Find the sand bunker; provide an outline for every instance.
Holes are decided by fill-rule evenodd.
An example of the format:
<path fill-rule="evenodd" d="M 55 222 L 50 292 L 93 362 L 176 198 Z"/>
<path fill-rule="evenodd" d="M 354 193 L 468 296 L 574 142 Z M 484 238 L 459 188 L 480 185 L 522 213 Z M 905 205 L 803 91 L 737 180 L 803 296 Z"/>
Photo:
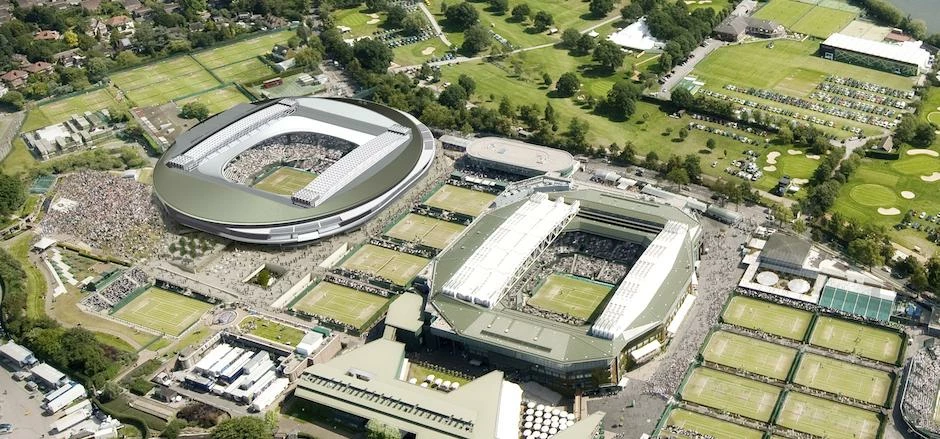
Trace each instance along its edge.
<path fill-rule="evenodd" d="M 912 199 L 916 196 L 914 192 L 908 191 L 902 191 L 900 194 L 902 198 L 907 199 Z"/>
<path fill-rule="evenodd" d="M 901 211 L 897 208 L 891 207 L 893 208 L 878 208 L 877 210 L 879 214 L 886 216 L 892 216 L 901 214 Z"/>
<path fill-rule="evenodd" d="M 930 175 L 925 176 L 921 176 L 921 180 L 928 182 L 934 182 L 940 180 L 940 172 L 935 172 Z"/>
<path fill-rule="evenodd" d="M 381 21 L 377 18 L 374 18 L 367 21 L 366 24 L 371 25 L 379 23 Z"/>
<path fill-rule="evenodd" d="M 776 166 L 772 165 L 767 166 L 763 167 L 763 171 L 768 172 L 773 172 L 777 170 Z"/>
<path fill-rule="evenodd" d="M 368 15 L 370 18 L 377 19 L 379 18 L 379 15 L 375 13 L 373 13 Z"/>
<path fill-rule="evenodd" d="M 918 155 L 927 155 L 933 157 L 940 157 L 940 153 L 936 151 L 931 150 L 927 149 L 911 149 L 907 151 L 907 155 L 913 156 Z"/>
<path fill-rule="evenodd" d="M 808 179 L 798 178 L 792 178 L 791 181 L 793 184 L 802 185 L 809 183 L 809 181 Z"/>
<path fill-rule="evenodd" d="M 805 156 L 807 159 L 816 160 L 820 160 L 821 157 L 818 155 L 813 154 L 809 154 Z"/>
<path fill-rule="evenodd" d="M 428 47 L 424 49 L 423 49 L 421 53 L 423 55 L 428 56 L 426 55 L 430 55 L 437 49 L 434 47 Z"/>
<path fill-rule="evenodd" d="M 786 152 L 790 155 L 802 155 L 803 153 L 804 152 L 796 150 L 790 149 Z"/>
<path fill-rule="evenodd" d="M 774 151 L 767 154 L 767 163 L 771 165 L 772 165 L 776 164 L 776 160 L 781 154 L 780 152 Z"/>

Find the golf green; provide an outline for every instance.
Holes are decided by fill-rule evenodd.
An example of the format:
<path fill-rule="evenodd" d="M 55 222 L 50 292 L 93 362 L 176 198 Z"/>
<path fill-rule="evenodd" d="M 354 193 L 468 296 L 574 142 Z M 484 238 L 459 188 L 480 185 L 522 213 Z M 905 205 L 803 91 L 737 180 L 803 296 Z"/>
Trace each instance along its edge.
<path fill-rule="evenodd" d="M 852 188 L 850 194 L 851 198 L 859 204 L 866 206 L 878 207 L 892 206 L 896 199 L 894 192 L 889 188 L 881 185 L 873 184 L 862 184 Z"/>

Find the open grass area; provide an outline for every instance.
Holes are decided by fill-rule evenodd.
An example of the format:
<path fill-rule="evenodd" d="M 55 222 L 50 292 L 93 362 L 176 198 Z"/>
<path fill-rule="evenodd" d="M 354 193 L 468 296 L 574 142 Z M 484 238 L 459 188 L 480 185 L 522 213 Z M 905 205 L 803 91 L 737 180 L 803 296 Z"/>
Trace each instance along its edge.
<path fill-rule="evenodd" d="M 824 316 L 819 316 L 809 340 L 811 344 L 836 350 L 887 363 L 895 364 L 898 360 L 903 343 L 901 337 L 898 333 L 884 329 Z"/>
<path fill-rule="evenodd" d="M 694 370 L 681 390 L 682 399 L 717 409 L 727 411 L 766 423 L 770 418 L 778 399 L 781 389 L 772 385 L 744 378 L 704 367 L 699 367 Z"/>
<path fill-rule="evenodd" d="M 783 25 L 790 31 L 806 34 L 821 38 L 825 38 L 832 34 L 841 30 L 857 17 L 857 13 L 845 10 L 835 9 L 793 0 L 772 0 L 755 13 L 754 17 L 775 21 Z"/>
<path fill-rule="evenodd" d="M 527 303 L 537 308 L 568 315 L 584 320 L 588 320 L 613 289 L 613 286 L 573 276 L 553 274 L 546 278 L 540 285 Z"/>
<path fill-rule="evenodd" d="M 182 98 L 219 85 L 218 81 L 204 68 L 192 58 L 188 56 L 180 56 L 117 73 L 111 76 L 111 80 L 138 106 L 150 106 L 163 104 L 176 99 Z"/>
<path fill-rule="evenodd" d="M 374 294 L 363 292 L 350 288 L 326 282 L 320 282 L 303 296 L 292 308 L 301 311 L 314 315 L 329 317 L 359 329 L 363 328 L 373 317 L 387 306 L 389 299 Z"/>
<path fill-rule="evenodd" d="M 316 174 L 291 167 L 280 167 L 253 185 L 254 188 L 275 194 L 288 196 L 301 189 L 316 178 Z"/>
<path fill-rule="evenodd" d="M 40 319 L 45 315 L 44 308 L 44 300 L 47 289 L 46 279 L 36 266 L 29 259 L 32 239 L 36 236 L 33 232 L 26 232 L 4 243 L 6 249 L 21 265 L 26 275 L 26 316 L 30 319 Z"/>
<path fill-rule="evenodd" d="M 344 26 L 351 29 L 347 34 L 350 37 L 360 37 L 373 35 L 378 30 L 385 19 L 386 14 L 382 12 L 373 13 L 369 11 L 367 7 L 361 5 L 353 8 L 337 10 L 331 14 L 334 19 L 336 26 Z"/>
<path fill-rule="evenodd" d="M 444 44 L 440 38 L 433 38 L 417 43 L 393 48 L 393 52 L 394 56 L 393 60 L 396 64 L 404 66 L 421 64 L 433 57 L 439 57 L 450 51 L 450 48 Z"/>
<path fill-rule="evenodd" d="M 802 341 L 812 319 L 812 314 L 808 312 L 743 296 L 735 296 L 731 300 L 722 316 L 723 320 L 728 323 L 747 328 L 763 331 L 772 334 L 796 340 Z"/>
<path fill-rule="evenodd" d="M 256 57 L 222 66 L 211 71 L 224 82 L 248 82 L 273 74 L 273 70 Z"/>
<path fill-rule="evenodd" d="M 190 331 L 187 332 L 184 336 L 174 343 L 167 353 L 173 356 L 188 347 L 196 347 L 202 344 L 208 338 L 216 332 L 208 328 L 202 322 L 197 322 Z"/>
<path fill-rule="evenodd" d="M 790 28 L 816 6 L 808 3 L 804 3 L 796 0 L 771 0 L 758 9 L 753 15 L 756 18 L 775 21 L 788 29 Z"/>
<path fill-rule="evenodd" d="M 115 100 L 113 88 L 107 87 L 96 90 L 79 94 L 53 102 L 35 107 L 29 110 L 20 132 L 27 132 L 50 125 L 66 121 L 73 115 L 80 115 L 87 111 L 94 111 L 113 107 L 122 108 L 124 107 Z"/>
<path fill-rule="evenodd" d="M 809 179 L 821 161 L 807 158 L 805 153 L 796 155 L 789 154 L 788 151 L 795 149 L 788 147 L 776 147 L 760 150 L 761 156 L 758 162 L 759 166 L 764 174 L 762 178 L 755 183 L 758 188 L 768 190 L 776 186 L 780 177 L 787 176 L 794 178 Z M 777 152 L 781 155 L 775 159 L 776 163 L 772 165 L 767 162 L 767 155 L 772 152 Z M 767 166 L 773 166 L 775 170 L 768 170 Z"/>
<path fill-rule="evenodd" d="M 342 267 L 348 269 L 362 271 L 385 278 L 398 285 L 405 286 L 428 264 L 428 260 L 420 257 L 368 244 L 362 247 L 354 254 L 343 262 Z"/>
<path fill-rule="evenodd" d="M 456 382 L 462 385 L 468 384 L 469 380 L 456 376 L 452 374 L 432 369 L 412 363 L 411 362 L 409 370 L 409 378 L 416 378 L 420 384 L 429 375 L 434 375 L 435 379 L 439 378 L 446 381 Z"/>
<path fill-rule="evenodd" d="M 487 193 L 450 185 L 444 185 L 433 194 L 425 203 L 430 206 L 453 212 L 461 213 L 472 216 L 476 216 L 483 212 L 489 205 L 495 197 L 494 195 Z"/>
<path fill-rule="evenodd" d="M 457 237 L 466 227 L 460 224 L 453 223 L 417 214 L 409 213 L 386 233 L 387 236 L 399 239 L 418 243 L 439 249 L 443 249 Z"/>
<path fill-rule="evenodd" d="M 296 346 L 306 334 L 300 329 L 256 316 L 248 316 L 239 323 L 239 328 L 248 333 L 277 343 L 285 344 L 291 346 Z"/>
<path fill-rule="evenodd" d="M 794 378 L 794 382 L 834 394 L 842 395 L 880 405 L 885 404 L 889 395 L 892 384 L 892 377 L 886 372 L 809 353 L 804 353 L 800 360 L 800 364 Z"/>
<path fill-rule="evenodd" d="M 168 291 L 152 287 L 135 298 L 114 312 L 115 316 L 129 322 L 175 336 L 179 335 L 209 310 L 213 305 L 201 301 Z"/>
<path fill-rule="evenodd" d="M 721 331 L 712 334 L 703 352 L 704 360 L 781 380 L 786 379 L 797 353 L 795 349 L 732 333 Z"/>
<path fill-rule="evenodd" d="M 710 436 L 716 439 L 760 439 L 764 436 L 762 432 L 741 426 L 725 421 L 682 409 L 676 408 L 671 411 L 665 425 L 673 426 L 697 432 L 697 433 Z"/>
<path fill-rule="evenodd" d="M 875 439 L 880 426 L 880 421 L 876 413 L 834 402 L 828 400 L 791 391 L 786 396 L 776 422 L 779 425 L 799 431 L 831 439 Z"/>
<path fill-rule="evenodd" d="M 137 418 L 141 420 L 153 431 L 162 431 L 166 426 L 166 422 L 158 417 L 134 408 L 130 406 L 130 402 L 126 396 L 119 396 L 119 397 L 107 403 L 101 404 L 106 408 L 108 413 L 120 416 L 125 416 Z"/>
<path fill-rule="evenodd" d="M 219 88 L 193 96 L 188 97 L 177 102 L 180 107 L 191 102 L 200 102 L 206 105 L 211 115 L 227 110 L 240 103 L 246 103 L 250 100 L 234 86 L 226 86 L 228 87 Z"/>
<path fill-rule="evenodd" d="M 294 33 L 293 31 L 286 30 L 267 34 L 254 38 L 244 40 L 196 53 L 192 56 L 208 69 L 214 69 L 261 55 L 270 52 L 274 44 L 285 43 Z"/>
<path fill-rule="evenodd" d="M 83 293 L 71 291 L 65 294 L 56 297 L 48 312 L 50 317 L 66 326 L 80 326 L 89 330 L 104 334 L 106 337 L 113 336 L 119 337 L 136 351 L 153 340 L 154 334 L 127 327 L 112 320 L 106 319 L 93 314 L 83 312 L 77 306 L 78 302 L 84 297 Z"/>

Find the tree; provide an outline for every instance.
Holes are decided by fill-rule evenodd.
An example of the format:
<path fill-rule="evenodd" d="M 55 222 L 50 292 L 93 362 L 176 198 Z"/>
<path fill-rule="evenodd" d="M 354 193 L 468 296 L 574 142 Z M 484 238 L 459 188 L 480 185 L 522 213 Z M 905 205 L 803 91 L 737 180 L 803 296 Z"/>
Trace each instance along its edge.
<path fill-rule="evenodd" d="M 612 73 L 623 65 L 624 57 L 625 55 L 618 45 L 608 40 L 602 40 L 593 51 L 593 60 Z"/>
<path fill-rule="evenodd" d="M 627 80 L 619 80 L 610 90 L 607 95 L 607 106 L 615 116 L 625 119 L 630 117 L 635 112 L 635 102 L 641 92 L 640 87 Z"/>
<path fill-rule="evenodd" d="M 641 17 L 644 13 L 643 9 L 638 2 L 632 2 L 626 6 L 621 9 L 621 15 L 624 20 L 631 22 Z"/>
<path fill-rule="evenodd" d="M 511 13 L 513 20 L 520 22 L 524 21 L 528 18 L 531 13 L 531 9 L 527 3 L 522 3 L 512 8 Z"/>
<path fill-rule="evenodd" d="M 224 421 L 214 428 L 212 432 L 211 439 L 270 439 L 273 433 L 273 428 L 264 420 L 256 417 L 248 416 L 234 418 Z"/>
<path fill-rule="evenodd" d="M 581 37 L 581 33 L 576 29 L 570 28 L 562 32 L 561 39 L 560 47 L 568 49 L 573 49 L 577 46 L 578 41 Z"/>
<path fill-rule="evenodd" d="M 178 419 L 174 419 L 169 422 L 159 436 L 168 439 L 176 439 L 179 435 L 180 431 L 188 425 L 185 421 Z"/>
<path fill-rule="evenodd" d="M 376 73 L 385 73 L 387 70 L 393 58 L 393 52 L 387 45 L 377 40 L 368 39 L 361 39 L 355 42 L 353 48 L 353 56 L 361 65 L 366 70 Z"/>
<path fill-rule="evenodd" d="M 197 13 L 207 10 L 207 4 L 206 0 L 181 0 L 179 4 L 181 8 L 188 17 L 195 17 Z"/>
<path fill-rule="evenodd" d="M 559 78 L 556 84 L 556 90 L 559 95 L 563 97 L 571 97 L 577 92 L 580 87 L 580 82 L 576 74 L 571 72 L 566 72 Z"/>
<path fill-rule="evenodd" d="M 504 95 L 500 101 L 498 112 L 505 118 L 512 119 L 514 115 L 514 109 L 512 104 L 508 97 Z"/>
<path fill-rule="evenodd" d="M 572 118 L 568 130 L 565 134 L 569 140 L 569 146 L 573 148 L 577 151 L 583 151 L 587 146 L 586 136 L 590 129 L 589 123 L 578 118 Z"/>
<path fill-rule="evenodd" d="M 553 16 L 549 13 L 545 11 L 538 11 L 535 15 L 533 19 L 533 26 L 535 27 L 536 31 L 541 32 L 545 30 L 554 23 Z"/>
<path fill-rule="evenodd" d="M 660 57 L 658 63 L 659 71 L 663 73 L 667 72 L 671 70 L 673 66 L 673 61 L 672 56 L 668 53 L 663 53 Z"/>
<path fill-rule="evenodd" d="M 473 94 L 476 89 L 476 84 L 472 77 L 465 74 L 461 74 L 458 78 L 457 83 L 465 90 L 468 97 Z"/>
<path fill-rule="evenodd" d="M 385 28 L 394 29 L 403 28 L 402 24 L 408 13 L 401 5 L 396 5 L 389 8 L 388 7 L 385 24 Z"/>
<path fill-rule="evenodd" d="M 596 42 L 594 38 L 587 34 L 582 34 L 578 39 L 575 45 L 573 52 L 578 55 L 583 55 L 589 53 L 594 49 Z"/>
<path fill-rule="evenodd" d="M 79 43 L 79 39 L 78 34 L 71 30 L 67 30 L 67 31 L 63 33 L 63 42 L 70 47 L 77 47 Z"/>
<path fill-rule="evenodd" d="M 689 131 L 687 127 L 681 127 L 679 131 L 679 139 L 684 141 L 688 136 L 689 135 Z"/>
<path fill-rule="evenodd" d="M 912 142 L 914 145 L 924 147 L 929 147 L 936 138 L 935 128 L 929 123 L 924 122 L 920 122 L 917 127 Z"/>
<path fill-rule="evenodd" d="M 387 0 L 365 0 L 365 4 L 369 11 L 374 12 L 379 12 L 386 9 L 388 5 Z"/>
<path fill-rule="evenodd" d="M 366 425 L 366 439 L 399 439 L 402 437 L 399 429 L 387 425 L 375 420 L 369 420 Z"/>
<path fill-rule="evenodd" d="M 557 124 L 557 116 L 553 106 L 552 106 L 550 102 L 547 102 L 543 115 L 545 121 L 550 124 Z"/>
<path fill-rule="evenodd" d="M 443 90 L 438 97 L 438 102 L 443 105 L 452 109 L 459 109 L 465 106 L 468 96 L 466 90 L 458 84 L 452 84 Z"/>
<path fill-rule="evenodd" d="M 464 41 L 460 49 L 466 54 L 470 55 L 478 53 L 487 48 L 491 43 L 491 38 L 490 33 L 479 24 L 475 24 L 464 31 Z"/>
<path fill-rule="evenodd" d="M 448 7 L 445 16 L 448 22 L 448 24 L 458 29 L 466 29 L 475 24 L 479 21 L 479 15 L 476 9 L 468 2 L 464 1 L 452 7 Z"/>
<path fill-rule="evenodd" d="M 542 76 L 543 84 L 547 87 L 552 86 L 550 85 L 554 82 L 551 76 L 547 72 L 543 72 Z"/>
<path fill-rule="evenodd" d="M 265 267 L 261 269 L 256 277 L 256 283 L 263 287 L 269 287 L 271 279 L 271 274 L 270 270 Z"/>
<path fill-rule="evenodd" d="M 666 174 L 666 178 L 670 181 L 680 186 L 687 185 L 690 183 L 690 178 L 688 174 L 684 168 L 680 167 L 676 167 Z"/>
<path fill-rule="evenodd" d="M 604 17 L 614 9 L 614 0 L 591 0 L 589 4 L 589 12 L 596 17 Z"/>
<path fill-rule="evenodd" d="M 0 98 L 0 104 L 4 104 L 16 110 L 23 110 L 25 103 L 25 99 L 22 93 L 14 90 L 9 91 Z"/>
<path fill-rule="evenodd" d="M 870 267 L 879 266 L 884 264 L 884 257 L 881 252 L 881 244 L 871 238 L 860 238 L 849 242 L 846 253 L 850 258 L 863 265 Z"/>
<path fill-rule="evenodd" d="M 787 145 L 792 144 L 794 139 L 792 130 L 786 125 L 784 125 L 779 128 L 777 135 L 777 138 L 780 144 Z"/>
<path fill-rule="evenodd" d="M 659 157 L 656 152 L 651 150 L 647 154 L 644 161 L 644 167 L 652 169 L 657 169 L 659 162 Z"/>
<path fill-rule="evenodd" d="M 689 90 L 684 87 L 677 87 L 671 91 L 670 99 L 673 104 L 682 109 L 691 109 L 694 104 L 694 97 Z"/>
<path fill-rule="evenodd" d="M 508 10 L 509 5 L 508 0 L 489 0 L 489 4 L 492 12 L 497 15 L 501 15 L 505 14 Z"/>
<path fill-rule="evenodd" d="M 120 51 L 114 58 L 116 64 L 120 67 L 128 67 L 136 65 L 140 63 L 139 57 L 132 51 L 128 50 Z"/>
<path fill-rule="evenodd" d="M 706 148 L 710 149 L 708 150 L 713 150 L 716 146 L 716 140 L 715 142 L 714 138 L 708 138 L 706 141 Z"/>
<path fill-rule="evenodd" d="M 406 35 L 412 36 L 420 34 L 425 27 L 425 22 L 421 15 L 417 13 L 411 13 L 404 18 L 401 23 L 402 32 Z"/>
<path fill-rule="evenodd" d="M 308 71 L 315 71 L 322 60 L 322 53 L 308 46 L 296 52 L 294 57 L 296 65 Z"/>
<path fill-rule="evenodd" d="M 197 101 L 184 104 L 179 114 L 181 118 L 188 119 L 195 119 L 202 121 L 209 117 L 209 109 L 205 104 Z"/>

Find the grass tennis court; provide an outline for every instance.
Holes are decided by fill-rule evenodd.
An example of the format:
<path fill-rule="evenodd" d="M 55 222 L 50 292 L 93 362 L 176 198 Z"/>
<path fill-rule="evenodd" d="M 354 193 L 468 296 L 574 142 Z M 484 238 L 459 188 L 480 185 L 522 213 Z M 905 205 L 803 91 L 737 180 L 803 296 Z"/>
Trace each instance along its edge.
<path fill-rule="evenodd" d="M 200 102 L 206 105 L 211 115 L 227 110 L 240 103 L 246 103 L 250 100 L 234 86 L 228 86 L 226 87 L 214 89 L 197 95 L 188 97 L 177 102 L 180 107 L 190 102 Z"/>
<path fill-rule="evenodd" d="M 388 236 L 407 241 L 417 242 L 438 249 L 442 249 L 455 239 L 466 227 L 462 225 L 425 216 L 409 213 L 385 234 Z"/>
<path fill-rule="evenodd" d="M 247 82 L 261 78 L 275 72 L 256 57 L 223 66 L 212 70 L 212 72 L 224 82 Z"/>
<path fill-rule="evenodd" d="M 362 247 L 342 264 L 343 268 L 365 272 L 380 276 L 398 285 L 405 286 L 427 265 L 428 260 L 420 257 L 376 246 L 370 244 Z"/>
<path fill-rule="evenodd" d="M 699 367 L 694 370 L 681 391 L 682 399 L 718 409 L 732 412 L 753 419 L 765 422 L 769 420 L 776 404 L 781 389 L 772 385 L 740 377 L 704 367 Z"/>
<path fill-rule="evenodd" d="M 816 6 L 795 23 L 788 30 L 821 38 L 827 38 L 832 34 L 838 32 L 844 28 L 856 18 L 858 14 L 854 12 L 834 9 L 822 6 Z"/>
<path fill-rule="evenodd" d="M 829 439 L 876 439 L 880 425 L 880 421 L 876 413 L 796 392 L 788 392 L 776 421 L 778 425 Z"/>
<path fill-rule="evenodd" d="M 604 300 L 612 290 L 613 286 L 571 276 L 553 274 L 548 277 L 538 288 L 528 302 L 532 306 L 546 310 L 570 315 L 583 320 L 588 320 L 597 308 Z"/>
<path fill-rule="evenodd" d="M 788 29 L 790 28 L 813 9 L 817 7 L 814 5 L 793 0 L 771 0 L 753 14 L 757 18 L 775 21 Z"/>
<path fill-rule="evenodd" d="M 719 331 L 712 334 L 703 352 L 703 356 L 705 360 L 731 367 L 737 368 L 765 376 L 782 380 L 787 378 L 788 373 L 797 353 L 795 349 L 732 333 Z"/>
<path fill-rule="evenodd" d="M 897 362 L 903 342 L 900 334 L 887 330 L 829 317 L 820 316 L 817 320 L 814 330 L 810 337 L 810 343 L 819 346 L 857 355 L 862 357 L 893 364 Z"/>
<path fill-rule="evenodd" d="M 739 326 L 762 331 L 772 334 L 796 340 L 802 341 L 812 319 L 812 314 L 808 312 L 743 296 L 735 296 L 731 300 L 722 317 L 725 322 Z"/>
<path fill-rule="evenodd" d="M 177 336 L 187 329 L 212 307 L 212 305 L 198 300 L 158 288 L 152 287 L 119 309 L 113 314 L 118 318 L 171 335 Z"/>
<path fill-rule="evenodd" d="M 495 196 L 491 194 L 450 185 L 444 185 L 438 190 L 427 200 L 425 204 L 445 210 L 464 214 L 472 216 L 477 216 L 491 203 Z"/>
<path fill-rule="evenodd" d="M 715 439 L 760 439 L 764 436 L 762 432 L 718 419 L 682 409 L 672 409 L 669 415 L 666 425 L 674 426 L 688 430 L 711 436 Z M 673 433 L 666 437 L 676 437 Z"/>
<path fill-rule="evenodd" d="M 66 121 L 73 115 L 80 115 L 87 111 L 94 111 L 113 107 L 124 108 L 118 104 L 113 95 L 113 88 L 104 88 L 66 98 L 30 109 L 20 132 L 27 132 L 50 125 Z"/>
<path fill-rule="evenodd" d="M 316 178 L 316 174 L 291 167 L 280 167 L 253 185 L 254 188 L 279 195 L 290 195 L 305 186 Z"/>
<path fill-rule="evenodd" d="M 214 87 L 220 84 L 209 72 L 189 56 L 181 56 L 171 59 L 120 72 L 111 76 L 111 80 L 132 99 L 137 106 L 149 106 L 158 105 Z"/>
<path fill-rule="evenodd" d="M 295 346 L 300 342 L 305 334 L 303 330 L 273 321 L 254 316 L 250 316 L 242 320 L 239 326 L 242 330 L 259 337 L 275 342 Z"/>
<path fill-rule="evenodd" d="M 320 282 L 303 296 L 292 308 L 306 313 L 334 318 L 339 321 L 360 329 L 369 322 L 374 315 L 382 310 L 387 303 L 389 299 L 374 294 L 362 292 L 354 289 L 326 282 Z"/>
<path fill-rule="evenodd" d="M 197 53 L 192 56 L 208 69 L 214 69 L 241 61 L 270 52 L 274 44 L 281 43 L 285 43 L 293 35 L 293 31 L 284 31 L 271 33 L 256 38 L 248 39 Z"/>
<path fill-rule="evenodd" d="M 835 394 L 839 394 L 876 404 L 883 405 L 887 400 L 892 383 L 892 377 L 885 372 L 809 353 L 802 355 L 794 382 L 816 389 Z"/>

